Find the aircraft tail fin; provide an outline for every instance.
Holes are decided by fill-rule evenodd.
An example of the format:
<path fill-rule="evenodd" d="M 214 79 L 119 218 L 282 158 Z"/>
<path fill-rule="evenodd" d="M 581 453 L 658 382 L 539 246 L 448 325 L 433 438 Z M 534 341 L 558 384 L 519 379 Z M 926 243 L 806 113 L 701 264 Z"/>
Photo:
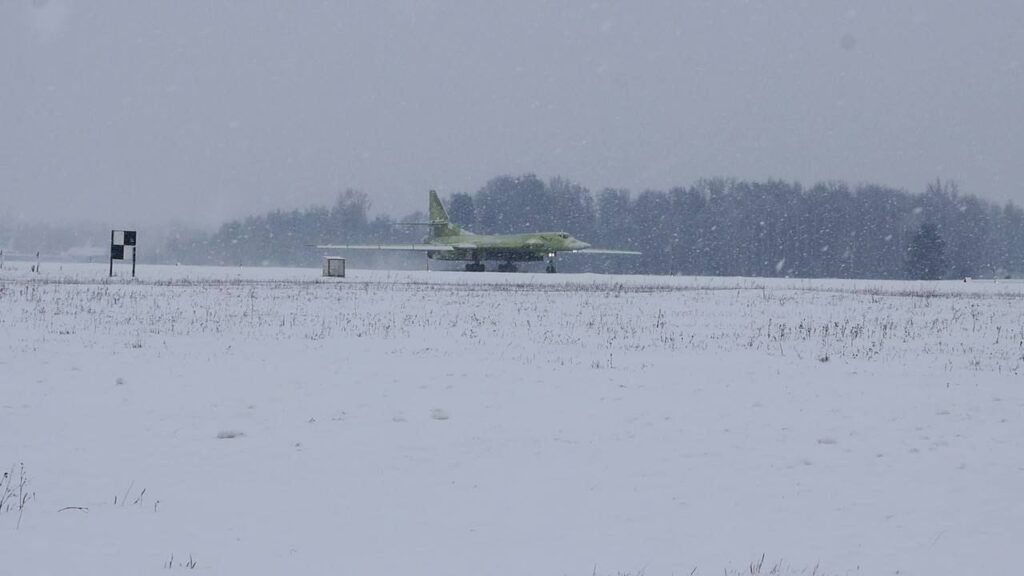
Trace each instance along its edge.
<path fill-rule="evenodd" d="M 452 224 L 446 211 L 436 191 L 431 190 L 429 194 L 429 212 L 431 228 L 431 237 L 437 237 L 456 236 L 464 233 L 459 226 Z"/>
<path fill-rule="evenodd" d="M 432 223 L 450 223 L 449 217 L 436 191 L 431 190 L 429 194 L 429 215 Z"/>

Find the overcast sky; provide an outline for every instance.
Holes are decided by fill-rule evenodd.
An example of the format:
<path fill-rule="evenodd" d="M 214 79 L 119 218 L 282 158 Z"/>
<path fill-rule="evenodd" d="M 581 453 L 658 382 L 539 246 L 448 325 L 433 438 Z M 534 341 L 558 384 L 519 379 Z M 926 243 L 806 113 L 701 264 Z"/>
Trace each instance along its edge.
<path fill-rule="evenodd" d="M 248 213 L 331 202 L 339 190 L 352 186 L 370 193 L 376 210 L 398 215 L 425 208 L 427 190 L 474 191 L 494 175 L 533 172 L 544 178 L 560 175 L 590 187 L 665 188 L 712 176 L 815 181 L 831 179 L 882 183 L 918 192 L 935 177 L 958 180 L 964 192 L 1024 204 L 1024 3 L 1017 1 L 878 0 L 595 2 L 455 2 L 414 0 L 353 2 L 209 1 L 0 0 L 0 213 L 28 218 L 84 218 L 137 223 L 183 220 L 206 224 Z"/>

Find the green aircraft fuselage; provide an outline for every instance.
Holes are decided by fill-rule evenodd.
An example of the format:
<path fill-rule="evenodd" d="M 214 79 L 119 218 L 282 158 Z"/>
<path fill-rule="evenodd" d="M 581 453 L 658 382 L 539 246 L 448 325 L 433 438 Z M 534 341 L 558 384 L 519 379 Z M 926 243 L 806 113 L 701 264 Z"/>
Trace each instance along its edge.
<path fill-rule="evenodd" d="M 483 235 L 460 233 L 442 236 L 431 236 L 426 239 L 425 244 L 438 246 L 439 250 L 427 252 L 429 258 L 440 260 L 478 261 L 483 260 L 508 261 L 541 261 L 556 253 L 582 250 L 590 247 L 590 244 L 581 241 L 564 232 L 547 232 L 503 235 Z"/>

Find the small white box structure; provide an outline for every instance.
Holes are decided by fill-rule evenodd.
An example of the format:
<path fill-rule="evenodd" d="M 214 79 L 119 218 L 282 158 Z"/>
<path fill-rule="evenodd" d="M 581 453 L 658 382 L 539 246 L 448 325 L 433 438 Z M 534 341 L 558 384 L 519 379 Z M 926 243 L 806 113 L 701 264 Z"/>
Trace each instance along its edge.
<path fill-rule="evenodd" d="M 323 265 L 323 277 L 345 277 L 345 258 L 339 257 L 325 257 Z"/>

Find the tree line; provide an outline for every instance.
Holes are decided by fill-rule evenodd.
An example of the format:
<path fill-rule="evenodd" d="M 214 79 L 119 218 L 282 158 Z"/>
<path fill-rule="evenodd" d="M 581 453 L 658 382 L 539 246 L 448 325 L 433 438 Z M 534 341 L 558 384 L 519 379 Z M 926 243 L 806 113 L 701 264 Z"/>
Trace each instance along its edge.
<path fill-rule="evenodd" d="M 453 221 L 479 234 L 563 230 L 598 247 L 640 250 L 642 257 L 567 256 L 560 261 L 561 269 L 618 273 L 859 278 L 930 278 L 1001 277 L 1024 274 L 1024 211 L 1012 203 L 1000 205 L 960 192 L 954 183 L 935 181 L 919 194 L 876 185 L 851 186 L 842 182 L 820 183 L 806 189 L 799 183 L 774 180 L 755 182 L 727 179 L 701 180 L 688 187 L 644 191 L 635 195 L 624 189 L 605 188 L 595 192 L 561 177 L 546 181 L 530 175 L 495 177 L 474 193 L 457 192 L 445 202 Z M 244 265 L 318 265 L 321 254 L 305 245 L 318 243 L 409 242 L 421 240 L 423 228 L 399 226 L 400 221 L 423 221 L 423 212 L 396 219 L 388 215 L 370 216 L 371 200 L 364 192 L 345 191 L 333 206 L 274 212 L 225 223 L 214 235 L 174 237 L 163 249 L 164 259 L 188 263 Z M 393 263 L 418 266 L 423 257 L 394 258 Z"/>

